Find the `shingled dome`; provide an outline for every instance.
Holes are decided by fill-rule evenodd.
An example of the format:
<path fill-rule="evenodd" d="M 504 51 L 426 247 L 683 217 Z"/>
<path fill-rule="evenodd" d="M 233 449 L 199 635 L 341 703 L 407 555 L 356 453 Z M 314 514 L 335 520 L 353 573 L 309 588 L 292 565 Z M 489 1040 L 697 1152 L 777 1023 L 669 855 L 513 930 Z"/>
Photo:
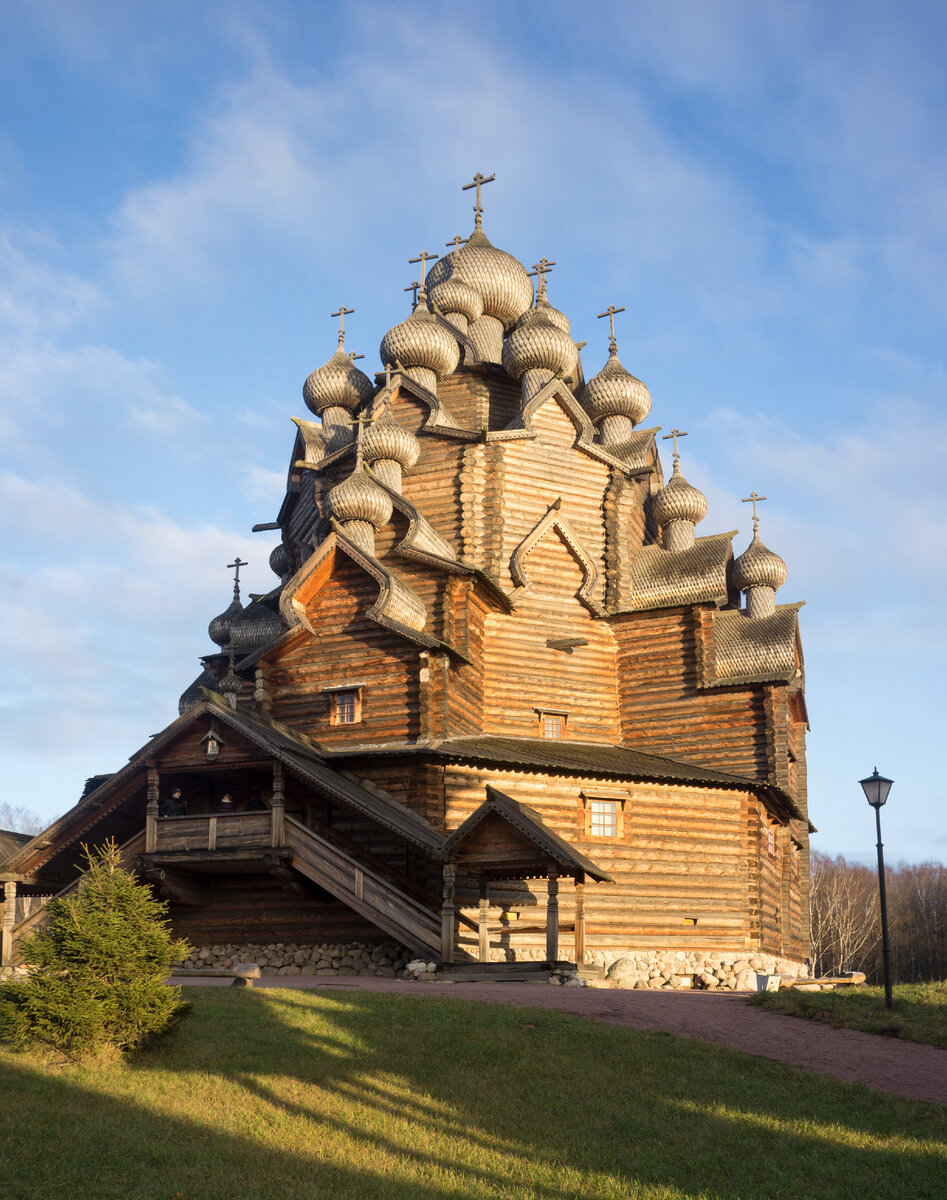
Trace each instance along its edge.
<path fill-rule="evenodd" d="M 354 365 L 347 353 L 340 347 L 326 363 L 312 372 L 306 380 L 303 389 L 303 397 L 308 408 L 319 416 L 328 408 L 340 408 L 352 412 L 372 396 L 374 388 L 370 379 Z"/>
<path fill-rule="evenodd" d="M 427 274 L 426 286 L 432 290 L 449 279 L 457 278 L 480 295 L 483 306 L 483 314 L 497 318 L 508 330 L 531 305 L 533 298 L 533 285 L 523 265 L 511 255 L 494 247 L 481 229 L 476 228 L 465 245 L 438 260 Z"/>
<path fill-rule="evenodd" d="M 582 396 L 583 405 L 595 421 L 612 415 L 626 417 L 636 426 L 649 414 L 652 402 L 650 391 L 644 383 L 629 372 L 620 361 L 616 351 L 612 350 L 603 369 L 587 383 Z"/>

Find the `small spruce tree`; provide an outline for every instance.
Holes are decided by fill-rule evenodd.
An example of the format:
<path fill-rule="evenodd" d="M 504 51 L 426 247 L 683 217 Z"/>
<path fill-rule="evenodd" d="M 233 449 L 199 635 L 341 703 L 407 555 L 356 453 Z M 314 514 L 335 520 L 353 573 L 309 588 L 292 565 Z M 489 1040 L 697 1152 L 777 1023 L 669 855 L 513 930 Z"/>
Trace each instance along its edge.
<path fill-rule="evenodd" d="M 170 1027 L 185 1007 L 179 989 L 164 984 L 172 964 L 188 954 L 187 942 L 172 938 L 166 914 L 168 907 L 121 865 L 119 848 L 112 840 L 94 850 L 82 847 L 87 861 L 76 893 L 48 902 L 49 923 L 21 943 L 21 957 L 31 973 L 0 986 L 0 1035 L 17 1046 L 39 1045 L 53 1048 L 76 1060 L 109 1048 L 130 1049 Z"/>

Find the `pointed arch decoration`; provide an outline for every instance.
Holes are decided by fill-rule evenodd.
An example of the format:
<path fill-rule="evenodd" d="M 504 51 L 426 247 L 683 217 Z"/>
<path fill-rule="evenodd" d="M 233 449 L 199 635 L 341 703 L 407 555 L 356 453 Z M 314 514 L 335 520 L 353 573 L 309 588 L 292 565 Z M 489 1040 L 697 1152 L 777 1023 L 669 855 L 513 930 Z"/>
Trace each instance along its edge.
<path fill-rule="evenodd" d="M 550 531 L 554 530 L 566 545 L 580 565 L 583 572 L 583 582 L 576 594 L 579 601 L 597 616 L 605 616 L 605 610 L 592 596 L 599 574 L 593 559 L 561 512 L 562 497 L 559 497 L 548 509 L 546 513 L 517 547 L 511 558 L 510 571 L 515 587 L 510 599 L 515 605 L 517 596 L 530 587 L 531 583 L 526 567 L 528 556 L 536 546 Z"/>
<path fill-rule="evenodd" d="M 337 553 L 345 554 L 372 578 L 379 586 L 378 598 L 365 615 L 376 623 L 428 648 L 440 646 L 438 640 L 422 632 L 426 621 L 426 609 L 422 600 L 395 575 L 336 530 L 328 536 L 284 587 L 280 600 L 280 612 L 291 629 L 303 627 L 315 636 L 319 632 L 313 613 L 314 599 L 333 573 Z"/>

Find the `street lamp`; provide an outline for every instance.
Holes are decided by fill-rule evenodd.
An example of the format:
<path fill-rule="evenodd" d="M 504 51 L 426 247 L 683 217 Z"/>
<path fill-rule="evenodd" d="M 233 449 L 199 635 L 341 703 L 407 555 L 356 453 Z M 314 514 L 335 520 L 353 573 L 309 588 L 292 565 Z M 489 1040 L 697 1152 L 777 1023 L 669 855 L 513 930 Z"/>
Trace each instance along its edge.
<path fill-rule="evenodd" d="M 887 914 L 885 875 L 880 819 L 880 809 L 885 803 L 893 781 L 880 775 L 875 767 L 871 776 L 859 781 L 869 803 L 874 808 L 876 817 L 878 866 L 882 931 L 882 942 L 885 1002 L 886 1008 L 892 1008 L 892 995 L 890 965 L 890 949 Z"/>

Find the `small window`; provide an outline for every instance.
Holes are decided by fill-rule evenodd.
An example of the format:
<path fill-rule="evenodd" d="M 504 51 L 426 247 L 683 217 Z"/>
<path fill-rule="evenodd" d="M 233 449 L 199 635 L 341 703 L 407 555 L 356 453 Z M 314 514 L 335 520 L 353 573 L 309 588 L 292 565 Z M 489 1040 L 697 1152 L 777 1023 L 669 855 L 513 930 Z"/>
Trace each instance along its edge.
<path fill-rule="evenodd" d="M 771 856 L 775 856 L 776 852 L 776 835 L 774 826 L 769 826 L 767 832 L 768 852 Z"/>
<path fill-rule="evenodd" d="M 359 723 L 362 719 L 362 684 L 348 686 L 327 687 L 322 690 L 328 694 L 330 723 L 334 725 Z"/>
<path fill-rule="evenodd" d="M 616 793 L 609 794 L 582 792 L 584 808 L 584 835 L 593 838 L 621 839 L 624 834 L 624 807 L 627 797 Z"/>
<path fill-rule="evenodd" d="M 562 738 L 563 734 L 563 716 L 556 714 L 543 714 L 542 719 L 542 729 L 544 738 Z"/>
<path fill-rule="evenodd" d="M 616 837 L 618 833 L 618 822 L 620 806 L 618 801 L 604 800 L 590 800 L 589 805 L 589 832 L 590 836 L 607 837 Z"/>
<path fill-rule="evenodd" d="M 540 734 L 543 738 L 560 739 L 564 737 L 568 717 L 568 713 L 564 710 L 559 710 L 536 708 L 534 710 L 538 716 Z"/>

